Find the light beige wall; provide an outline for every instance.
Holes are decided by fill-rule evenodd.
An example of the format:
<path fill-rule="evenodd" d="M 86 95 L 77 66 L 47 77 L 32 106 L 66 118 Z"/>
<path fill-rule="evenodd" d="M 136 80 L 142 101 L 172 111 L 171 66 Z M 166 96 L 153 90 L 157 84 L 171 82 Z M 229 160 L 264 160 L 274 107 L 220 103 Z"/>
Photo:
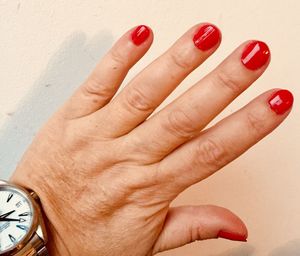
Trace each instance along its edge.
<path fill-rule="evenodd" d="M 300 1 L 294 0 L 218 0 L 150 0 L 55 0 L 0 0 L 0 129 L 0 178 L 8 177 L 26 147 L 41 124 L 86 76 L 97 60 L 124 31 L 138 24 L 147 24 L 152 27 L 155 33 L 155 42 L 149 53 L 131 73 L 129 79 L 144 65 L 164 50 L 189 27 L 198 22 L 207 21 L 217 24 L 223 32 L 223 42 L 216 54 L 190 76 L 172 96 L 169 100 L 188 88 L 192 83 L 201 77 L 217 64 L 239 44 L 245 40 L 254 38 L 266 41 L 270 46 L 272 54 L 272 62 L 268 70 L 261 79 L 224 111 L 223 116 L 233 112 L 260 93 L 273 87 L 285 87 L 293 91 L 295 96 L 294 110 L 286 122 L 282 125 L 270 136 L 230 165 L 206 181 L 194 186 L 180 196 L 174 204 L 217 204 L 231 209 L 242 217 L 249 226 L 249 242 L 245 244 L 220 240 L 196 243 L 164 254 L 165 256 L 194 255 L 231 256 L 263 255 L 276 256 L 300 256 L 300 135 L 299 131 L 300 115 L 298 99 L 300 95 L 299 63 L 300 55 Z"/>

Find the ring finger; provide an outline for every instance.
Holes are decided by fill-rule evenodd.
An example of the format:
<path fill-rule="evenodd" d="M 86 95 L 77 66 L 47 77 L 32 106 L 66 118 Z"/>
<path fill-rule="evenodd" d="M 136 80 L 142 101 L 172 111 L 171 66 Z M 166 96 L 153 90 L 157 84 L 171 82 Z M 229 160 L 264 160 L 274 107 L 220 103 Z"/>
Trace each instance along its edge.
<path fill-rule="evenodd" d="M 179 146 L 196 135 L 218 114 L 241 93 L 253 83 L 265 70 L 270 60 L 270 51 L 265 43 L 258 41 L 251 41 L 243 44 L 239 47 L 213 71 L 197 83 L 190 89 L 169 105 L 133 131 L 127 138 L 133 148 L 137 147 L 147 155 L 147 159 L 150 163 L 159 160 Z M 152 159 L 149 155 L 153 155 Z"/>

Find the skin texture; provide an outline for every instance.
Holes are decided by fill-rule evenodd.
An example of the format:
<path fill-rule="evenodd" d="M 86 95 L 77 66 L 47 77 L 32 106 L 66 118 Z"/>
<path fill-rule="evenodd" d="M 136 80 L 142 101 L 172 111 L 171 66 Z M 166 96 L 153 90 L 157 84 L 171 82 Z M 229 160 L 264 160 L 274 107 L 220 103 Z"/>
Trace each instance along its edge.
<path fill-rule="evenodd" d="M 269 63 L 256 70 L 248 70 L 240 60 L 244 48 L 249 42 L 243 43 L 214 70 L 165 108 L 150 117 L 152 113 L 186 76 L 196 68 L 216 50 L 220 42 L 211 49 L 203 51 L 195 47 L 192 38 L 202 24 L 198 24 L 189 30 L 167 51 L 137 75 L 118 95 L 113 98 L 130 68 L 144 55 L 151 45 L 153 38 L 152 32 L 143 44 L 135 45 L 131 39 L 132 29 L 123 35 L 103 58 L 92 73 L 70 98 L 50 119 L 40 131 L 23 157 L 11 179 L 15 183 L 34 190 L 39 196 L 45 214 L 49 237 L 48 248 L 51 255 L 81 255 L 140 256 L 151 255 L 198 240 L 216 238 L 221 230 L 246 238 L 247 230 L 242 221 L 229 210 L 215 206 L 186 206 L 171 208 L 170 204 L 183 190 L 211 175 L 236 158 L 278 126 L 288 114 L 278 115 L 269 108 L 268 99 L 277 89 L 266 92 L 255 99 L 246 106 L 208 129 L 204 129 L 209 122 L 263 73 Z"/>

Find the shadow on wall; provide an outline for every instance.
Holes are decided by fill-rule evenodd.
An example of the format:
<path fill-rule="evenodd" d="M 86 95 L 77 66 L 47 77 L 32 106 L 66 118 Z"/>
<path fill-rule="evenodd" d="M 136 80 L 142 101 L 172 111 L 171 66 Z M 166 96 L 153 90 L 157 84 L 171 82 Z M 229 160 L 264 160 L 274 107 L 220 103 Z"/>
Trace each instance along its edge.
<path fill-rule="evenodd" d="M 300 239 L 296 239 L 298 240 L 294 240 L 290 241 L 284 245 L 273 250 L 268 256 L 299 256 L 300 254 Z M 241 245 L 241 246 L 216 255 L 211 255 L 214 256 L 253 256 L 258 254 L 255 254 L 255 249 L 252 245 L 244 244 L 246 245 Z"/>
<path fill-rule="evenodd" d="M 84 33 L 76 33 L 67 38 L 55 55 L 50 60 L 45 71 L 32 87 L 30 91 L 23 99 L 14 113 L 8 113 L 9 119 L 0 130 L 0 178 L 7 179 L 15 168 L 18 162 L 40 127 L 51 115 L 72 93 L 86 78 L 98 61 L 101 56 L 108 50 L 112 43 L 113 39 L 111 33 L 107 31 L 102 31 L 95 36 L 92 40 L 88 41 Z"/>
<path fill-rule="evenodd" d="M 255 248 L 253 246 L 246 244 L 244 244 L 236 248 L 228 250 L 229 251 L 222 252 L 221 254 L 211 255 L 214 256 L 252 256 L 256 254 L 254 254 Z"/>
<path fill-rule="evenodd" d="M 277 247 L 279 248 L 273 250 L 269 255 L 270 256 L 299 256 L 300 254 L 300 239 L 298 239 L 296 240 L 290 241 L 281 247 Z"/>

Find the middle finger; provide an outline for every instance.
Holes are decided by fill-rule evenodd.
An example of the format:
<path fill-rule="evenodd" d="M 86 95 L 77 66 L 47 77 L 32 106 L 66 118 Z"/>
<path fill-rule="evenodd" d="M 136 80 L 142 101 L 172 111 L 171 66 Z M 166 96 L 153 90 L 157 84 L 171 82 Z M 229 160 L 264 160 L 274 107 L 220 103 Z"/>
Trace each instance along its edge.
<path fill-rule="evenodd" d="M 104 116 L 106 121 L 109 125 L 108 129 L 112 136 L 118 137 L 128 133 L 145 120 L 180 83 L 183 79 L 203 62 L 215 51 L 220 43 L 221 37 L 219 29 L 210 24 L 201 24 L 193 27 L 188 31 L 164 54 L 157 59 L 136 76 L 106 108 L 101 110 L 96 118 L 100 119 Z"/>
<path fill-rule="evenodd" d="M 147 155 L 147 158 L 150 162 L 159 160 L 176 148 L 199 133 L 207 124 L 241 93 L 253 83 L 265 70 L 270 60 L 270 52 L 268 46 L 264 43 L 260 41 L 248 41 L 239 47 L 213 71 L 197 83 L 181 96 L 137 128 L 128 136 L 128 140 L 134 149 L 136 146 Z M 150 155 L 153 155 L 152 160 Z"/>

